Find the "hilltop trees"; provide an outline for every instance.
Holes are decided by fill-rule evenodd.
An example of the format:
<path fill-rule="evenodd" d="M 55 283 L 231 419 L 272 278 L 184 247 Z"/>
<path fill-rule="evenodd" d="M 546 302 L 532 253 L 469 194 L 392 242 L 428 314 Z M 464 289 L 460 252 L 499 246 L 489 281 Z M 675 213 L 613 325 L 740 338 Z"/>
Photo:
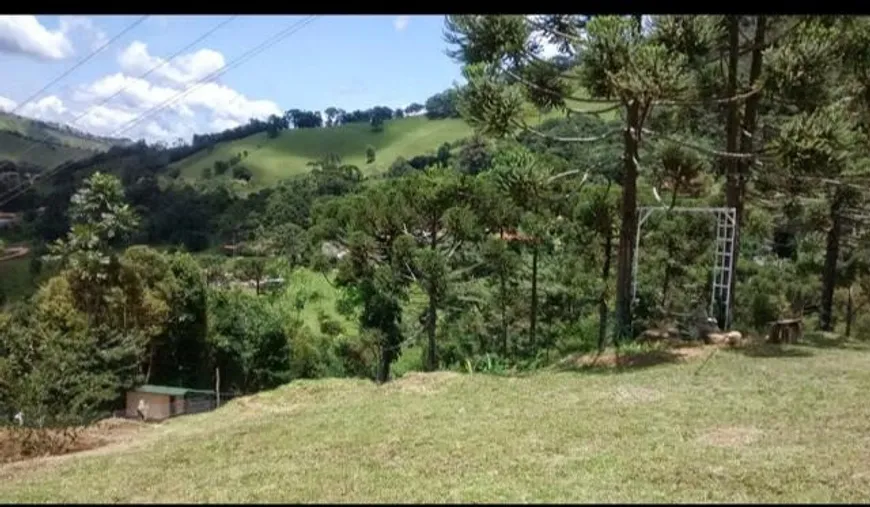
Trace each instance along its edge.
<path fill-rule="evenodd" d="M 438 119 L 459 117 L 459 112 L 457 108 L 457 104 L 458 92 L 452 88 L 434 95 L 426 100 L 425 105 L 427 119 Z"/>
<path fill-rule="evenodd" d="M 291 109 L 285 112 L 284 119 L 295 128 L 303 129 L 304 128 L 320 128 L 323 124 L 323 119 L 319 111 L 305 111 L 297 109 Z"/>
<path fill-rule="evenodd" d="M 424 109 L 424 105 L 417 103 L 413 103 L 409 105 L 404 109 L 405 114 L 410 115 L 416 114 Z"/>

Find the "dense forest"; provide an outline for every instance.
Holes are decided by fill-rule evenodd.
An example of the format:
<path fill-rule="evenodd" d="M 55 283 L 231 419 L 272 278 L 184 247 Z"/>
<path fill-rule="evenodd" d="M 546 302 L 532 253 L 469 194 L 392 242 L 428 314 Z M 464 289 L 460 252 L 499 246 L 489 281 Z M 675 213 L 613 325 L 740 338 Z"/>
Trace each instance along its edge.
<path fill-rule="evenodd" d="M 124 389 L 141 382 L 209 388 L 219 368 L 223 389 L 247 394 L 302 378 L 355 375 L 386 383 L 400 361 L 424 370 L 457 369 L 498 372 L 542 367 L 565 355 L 631 344 L 652 329 L 678 327 L 694 337 L 699 316 L 745 333 L 764 335 L 771 320 L 798 316 L 822 330 L 860 336 L 870 332 L 870 320 L 859 312 L 870 300 L 865 188 L 870 82 L 870 24 L 866 18 L 833 16 L 550 16 L 447 16 L 444 32 L 450 55 L 463 65 L 465 84 L 398 111 L 383 107 L 349 113 L 332 107 L 323 114 L 298 110 L 170 148 L 136 143 L 71 163 L 11 203 L 26 216 L 18 234 L 39 244 L 31 269 L 41 280 L 35 295 L 0 312 L 0 418 L 20 410 L 60 427 L 89 422 L 115 405 Z M 460 116 L 476 129 L 473 137 L 410 160 L 395 160 L 387 174 L 369 178 L 334 155 L 312 162 L 311 172 L 244 196 L 222 185 L 182 182 L 166 167 L 174 161 L 225 140 L 290 128 L 328 128 L 354 121 L 377 125 L 425 110 L 431 120 Z M 726 282 L 730 301 L 712 301 L 716 217 L 706 213 L 679 214 L 679 207 L 726 207 L 735 209 L 733 274 Z M 303 323 L 302 310 L 319 296 L 279 285 L 301 269 L 323 278 L 339 295 L 333 312 L 318 312 L 316 329 Z M 523 120 L 529 109 L 565 114 L 532 127 Z M 541 57 L 540 36 L 561 47 L 564 56 L 551 60 Z M 660 207 L 638 235 L 639 207 Z M 244 154 L 221 169 L 243 179 Z M 731 307 L 731 318 L 722 320 L 721 307 Z M 233 257 L 214 251 L 225 245 Z"/>

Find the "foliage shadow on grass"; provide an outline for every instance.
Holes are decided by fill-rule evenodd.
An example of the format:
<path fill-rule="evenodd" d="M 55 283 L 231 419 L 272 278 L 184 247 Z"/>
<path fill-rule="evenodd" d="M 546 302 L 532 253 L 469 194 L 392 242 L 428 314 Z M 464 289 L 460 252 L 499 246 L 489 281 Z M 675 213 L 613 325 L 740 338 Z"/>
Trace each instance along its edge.
<path fill-rule="evenodd" d="M 837 335 L 821 333 L 806 333 L 798 343 L 804 346 L 825 349 L 839 349 L 862 350 L 870 350 L 870 343 L 862 342 L 841 335 Z"/>
<path fill-rule="evenodd" d="M 629 372 L 666 364 L 673 364 L 683 362 L 684 358 L 678 353 L 664 349 L 639 352 L 624 352 L 617 355 L 609 353 L 593 356 L 586 356 L 586 361 L 582 358 L 567 361 L 557 365 L 555 369 L 561 372 L 571 372 L 601 374 L 616 374 Z"/>
<path fill-rule="evenodd" d="M 759 343 L 740 347 L 728 349 L 733 352 L 741 354 L 748 357 L 757 358 L 802 358 L 811 357 L 815 354 L 804 348 L 798 348 L 793 346 L 772 344 L 768 343 Z"/>

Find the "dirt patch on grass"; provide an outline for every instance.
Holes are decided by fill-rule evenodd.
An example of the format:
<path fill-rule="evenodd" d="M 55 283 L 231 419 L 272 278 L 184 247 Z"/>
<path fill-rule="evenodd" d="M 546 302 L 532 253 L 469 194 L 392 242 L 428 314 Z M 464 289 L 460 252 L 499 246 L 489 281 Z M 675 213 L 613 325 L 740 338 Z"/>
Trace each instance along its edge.
<path fill-rule="evenodd" d="M 102 450 L 121 444 L 125 444 L 135 441 L 143 430 L 149 428 L 148 424 L 133 420 L 118 418 L 109 418 L 100 421 L 82 431 L 75 440 L 58 449 L 54 455 L 30 456 L 24 455 L 17 439 L 13 438 L 12 430 L 5 428 L 0 429 L 0 470 L 19 464 L 60 458 L 71 455 L 92 454 L 100 454 Z"/>
<path fill-rule="evenodd" d="M 737 426 L 715 428 L 699 436 L 698 440 L 704 444 L 719 447 L 742 447 L 753 443 L 760 439 L 763 433 L 762 431 L 753 427 Z"/>
<path fill-rule="evenodd" d="M 401 378 L 387 384 L 386 388 L 394 391 L 416 393 L 429 393 L 434 392 L 460 377 L 460 373 L 445 371 L 428 373 L 416 372 L 410 372 Z"/>

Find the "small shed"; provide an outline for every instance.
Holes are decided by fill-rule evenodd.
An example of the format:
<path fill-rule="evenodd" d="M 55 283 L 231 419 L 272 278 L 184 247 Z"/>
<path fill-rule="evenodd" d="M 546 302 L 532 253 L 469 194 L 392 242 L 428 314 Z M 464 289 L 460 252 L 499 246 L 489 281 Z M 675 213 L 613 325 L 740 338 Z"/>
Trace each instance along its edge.
<path fill-rule="evenodd" d="M 216 397 L 214 391 L 193 389 L 180 387 L 162 386 L 146 384 L 128 392 L 126 399 L 126 417 L 137 418 L 143 417 L 147 420 L 163 420 L 174 416 L 213 410 L 216 405 Z M 142 413 L 140 417 L 140 408 Z"/>

